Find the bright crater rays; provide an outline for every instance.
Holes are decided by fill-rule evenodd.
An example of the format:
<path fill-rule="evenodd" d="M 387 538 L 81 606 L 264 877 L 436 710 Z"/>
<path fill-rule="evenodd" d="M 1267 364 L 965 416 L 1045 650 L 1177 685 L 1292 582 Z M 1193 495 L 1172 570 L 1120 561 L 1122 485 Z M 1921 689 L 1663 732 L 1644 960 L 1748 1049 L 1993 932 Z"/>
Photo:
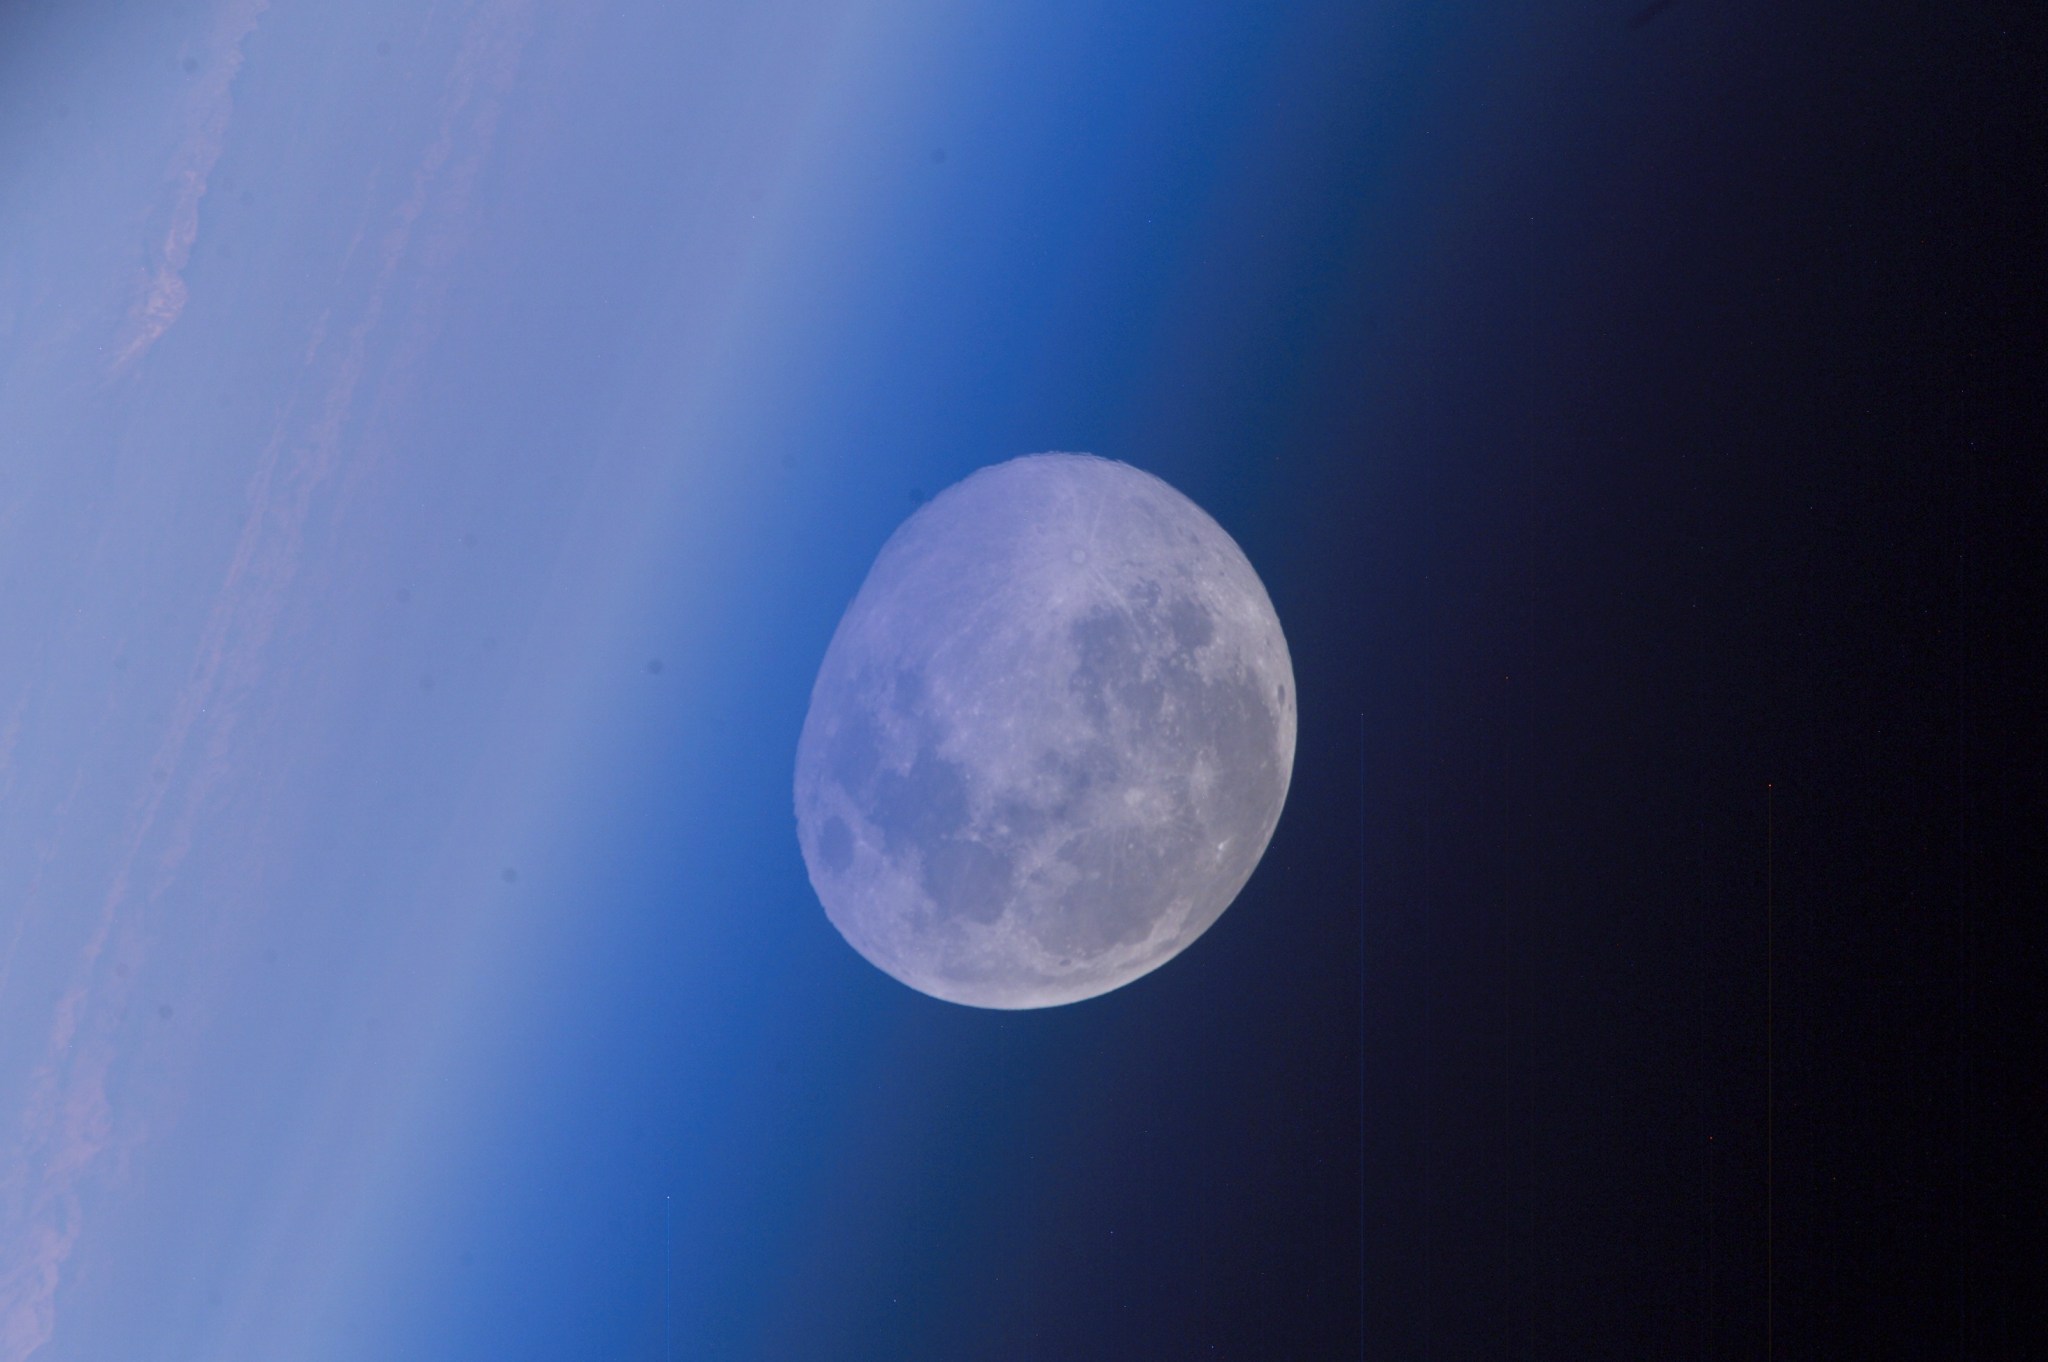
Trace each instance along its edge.
<path fill-rule="evenodd" d="M 1090 998 L 1123 985 L 1172 958 L 1215 922 L 1246 883 L 1275 830 L 1290 780 L 1296 733 L 1294 683 L 1285 639 L 1265 590 L 1235 541 L 1199 507 L 1155 476 L 1092 455 L 1042 454 L 983 469 L 921 507 L 887 542 L 827 648 L 798 747 L 794 795 L 800 843 L 811 880 L 833 924 L 864 957 L 907 985 L 948 1001 L 993 1008 L 1038 1008 Z"/>

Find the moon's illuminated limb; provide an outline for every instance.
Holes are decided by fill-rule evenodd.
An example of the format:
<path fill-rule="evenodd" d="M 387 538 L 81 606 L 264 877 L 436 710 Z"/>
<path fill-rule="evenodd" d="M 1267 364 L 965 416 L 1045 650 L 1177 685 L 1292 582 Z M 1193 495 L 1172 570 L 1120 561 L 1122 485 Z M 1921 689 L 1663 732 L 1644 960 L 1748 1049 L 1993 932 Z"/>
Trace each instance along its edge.
<path fill-rule="evenodd" d="M 921 507 L 887 542 L 834 636 L 817 679 L 798 750 L 795 793 L 799 838 L 811 880 L 835 926 L 866 958 L 905 983 L 940 998 L 984 1007 L 1026 1008 L 1076 1001 L 1114 989 L 1169 960 L 1216 920 L 1246 882 L 1273 833 L 1290 780 L 1296 730 L 1293 679 L 1285 640 L 1262 584 L 1230 536 L 1191 501 L 1149 473 L 1086 455 L 1041 454 L 983 469 Z"/>

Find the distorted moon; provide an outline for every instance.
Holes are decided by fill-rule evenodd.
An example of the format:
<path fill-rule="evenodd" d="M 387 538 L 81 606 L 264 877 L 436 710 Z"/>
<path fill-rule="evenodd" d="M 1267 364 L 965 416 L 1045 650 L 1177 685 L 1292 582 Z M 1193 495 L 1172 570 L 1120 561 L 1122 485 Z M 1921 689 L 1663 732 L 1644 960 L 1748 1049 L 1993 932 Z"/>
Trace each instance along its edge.
<path fill-rule="evenodd" d="M 1067 1004 L 1121 987 L 1175 957 L 1213 924 L 1246 885 L 1276 826 L 1290 781 L 1296 734 L 1295 690 L 1286 642 L 1266 591 L 1238 545 L 1208 514 L 1158 477 L 1121 463 L 1082 454 L 1039 454 L 984 468 L 925 503 L 885 544 L 827 647 L 798 743 L 794 792 L 799 842 L 810 880 L 832 924 L 865 959 L 912 988 L 959 1004 L 1014 1009 Z"/>

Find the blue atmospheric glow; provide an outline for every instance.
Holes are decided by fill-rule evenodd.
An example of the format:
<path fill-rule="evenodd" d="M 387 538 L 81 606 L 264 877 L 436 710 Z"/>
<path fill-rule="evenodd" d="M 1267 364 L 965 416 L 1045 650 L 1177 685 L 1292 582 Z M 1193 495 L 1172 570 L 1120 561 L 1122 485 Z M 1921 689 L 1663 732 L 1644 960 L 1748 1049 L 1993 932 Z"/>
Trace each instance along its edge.
<path fill-rule="evenodd" d="M 874 550 L 916 501 L 984 463 L 1042 449 L 1087 449 L 1153 468 L 1220 516 L 1255 557 L 1287 536 L 1260 500 L 1336 280 L 1395 279 L 1386 252 L 1426 241 L 1437 182 L 1420 133 L 1459 135 L 1452 46 L 1421 23 L 1357 5 L 532 4 L 212 0 L 191 6 L 16 7 L 0 61 L 0 1192 L 0 1358 L 321 1358 L 914 1357 L 1034 1246 L 1031 1200 L 1070 1137 L 1054 1113 L 1106 1099 L 1082 1021 L 983 1020 L 976 1049 L 841 944 L 807 888 L 788 809 L 793 747 L 822 648 Z M 918 1326 L 889 1313 L 906 1281 L 925 1294 Z"/>

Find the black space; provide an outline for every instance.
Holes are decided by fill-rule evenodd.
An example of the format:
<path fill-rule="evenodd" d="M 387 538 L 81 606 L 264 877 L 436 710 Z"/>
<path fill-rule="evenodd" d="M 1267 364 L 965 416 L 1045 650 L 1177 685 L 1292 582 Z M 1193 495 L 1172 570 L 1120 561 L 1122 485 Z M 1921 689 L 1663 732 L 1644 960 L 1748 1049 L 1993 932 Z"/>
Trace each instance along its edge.
<path fill-rule="evenodd" d="M 1325 1288 L 1329 1266 L 1362 1267 L 1364 1355 L 1391 1357 L 2041 1357 L 2048 1244 L 2027 1170 L 2044 1092 L 2029 1052 L 2044 1023 L 2037 844 L 2045 827 L 2035 667 L 2041 466 L 2042 53 L 2037 15 L 2008 11 L 1751 16 L 1744 106 L 1702 125 L 1679 172 L 1670 131 L 1612 129 L 1575 165 L 1474 225 L 1475 297 L 1445 332 L 1490 316 L 1493 333 L 1424 349 L 1400 398 L 1331 394 L 1313 479 L 1274 498 L 1360 507 L 1356 538 L 1319 543 L 1280 573 L 1302 680 L 1303 750 L 1292 807 L 1260 895 L 1270 903 L 1363 898 L 1363 958 L 1274 984 L 1273 1010 L 1364 997 L 1362 1035 L 1285 1055 L 1263 1100 L 1300 1114 L 1245 1158 L 1278 1171 L 1241 1210 L 1247 1234 L 1286 1237 L 1304 1292 L 1299 1316 L 1245 1323 L 1231 1356 L 1359 1356 L 1358 1298 Z M 1351 1170 L 1323 1164 L 1334 1130 L 1363 1120 L 1363 1159 Z M 1492 376 L 1483 401 L 1459 400 L 1429 365 Z M 1418 470 L 1390 489 L 1371 454 L 1392 439 Z M 1361 319 L 1360 358 L 1384 361 L 1390 347 Z M 1259 1328 L 1290 1340 L 1262 1353 Z"/>

